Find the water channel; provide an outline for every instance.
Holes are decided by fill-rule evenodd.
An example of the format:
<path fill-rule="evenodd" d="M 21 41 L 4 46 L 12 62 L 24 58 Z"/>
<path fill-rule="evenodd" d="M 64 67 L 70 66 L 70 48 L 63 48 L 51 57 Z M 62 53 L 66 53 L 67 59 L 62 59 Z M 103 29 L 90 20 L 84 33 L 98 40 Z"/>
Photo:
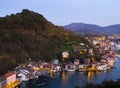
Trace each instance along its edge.
<path fill-rule="evenodd" d="M 109 71 L 97 72 L 86 72 L 88 73 L 82 72 L 63 72 L 57 73 L 55 79 L 54 77 L 50 78 L 52 77 L 44 77 L 32 80 L 27 82 L 23 82 L 19 87 L 20 88 L 75 88 L 75 86 L 83 86 L 87 83 L 91 83 L 89 82 L 95 83 L 99 83 L 106 79 L 107 80 L 111 80 L 109 79 L 115 80 L 119 78 L 120 78 L 120 59 L 116 59 L 116 61 L 114 67 L 114 68 L 107 70 Z"/>

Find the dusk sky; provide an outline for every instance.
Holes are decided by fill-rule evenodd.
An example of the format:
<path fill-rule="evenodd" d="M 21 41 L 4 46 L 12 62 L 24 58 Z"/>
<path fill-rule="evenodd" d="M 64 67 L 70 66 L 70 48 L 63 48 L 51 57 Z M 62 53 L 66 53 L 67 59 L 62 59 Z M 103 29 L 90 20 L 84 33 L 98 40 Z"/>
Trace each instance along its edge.
<path fill-rule="evenodd" d="M 41 14 L 48 20 L 57 25 L 66 25 L 75 22 L 79 23 L 80 22 L 86 23 L 95 24 L 102 26 L 107 26 L 113 24 L 120 24 L 120 0 L 0 0 L 1 5 L 0 6 L 0 17 L 1 17 L 12 14 L 13 13 L 17 13 L 22 11 L 22 9 L 28 9 Z"/>

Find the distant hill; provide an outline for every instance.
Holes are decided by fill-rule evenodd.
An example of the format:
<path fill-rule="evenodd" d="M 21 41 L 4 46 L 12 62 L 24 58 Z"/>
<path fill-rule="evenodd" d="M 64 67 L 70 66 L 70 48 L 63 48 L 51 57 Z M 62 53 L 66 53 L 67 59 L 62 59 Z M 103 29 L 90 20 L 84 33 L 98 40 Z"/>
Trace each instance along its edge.
<path fill-rule="evenodd" d="M 112 25 L 105 27 L 102 28 L 105 30 L 106 33 L 114 34 L 112 33 L 120 34 L 120 24 L 114 24 L 116 25 Z"/>
<path fill-rule="evenodd" d="M 120 33 L 120 24 L 113 25 L 109 26 L 103 27 L 96 25 L 91 24 L 79 23 L 71 23 L 71 24 L 63 26 L 63 28 L 68 29 L 66 30 L 71 30 L 77 33 L 81 33 L 90 34 L 102 33 L 103 34 L 112 34 L 116 33 L 116 34 Z"/>
<path fill-rule="evenodd" d="M 9 16 L 4 17 L 0 17 L 0 74 L 6 72 L 19 64 L 28 62 L 29 58 L 31 58 L 31 60 L 42 60 L 49 61 L 53 58 L 60 58 L 61 52 L 64 50 L 66 50 L 66 48 L 69 44 L 76 43 L 84 42 L 84 43 L 88 44 L 88 41 L 82 37 L 74 34 L 74 33 L 57 26 L 48 21 L 42 15 L 35 12 L 25 9 L 20 13 L 12 14 Z"/>

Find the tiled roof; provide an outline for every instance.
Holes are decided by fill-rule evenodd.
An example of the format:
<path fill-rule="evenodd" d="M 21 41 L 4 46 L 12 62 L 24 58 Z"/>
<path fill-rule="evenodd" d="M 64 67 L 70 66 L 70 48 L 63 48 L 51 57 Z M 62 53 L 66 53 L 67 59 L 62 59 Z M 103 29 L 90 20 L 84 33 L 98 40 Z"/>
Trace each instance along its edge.
<path fill-rule="evenodd" d="M 1 76 L 3 78 L 7 78 L 15 74 L 15 72 L 11 71 Z"/>

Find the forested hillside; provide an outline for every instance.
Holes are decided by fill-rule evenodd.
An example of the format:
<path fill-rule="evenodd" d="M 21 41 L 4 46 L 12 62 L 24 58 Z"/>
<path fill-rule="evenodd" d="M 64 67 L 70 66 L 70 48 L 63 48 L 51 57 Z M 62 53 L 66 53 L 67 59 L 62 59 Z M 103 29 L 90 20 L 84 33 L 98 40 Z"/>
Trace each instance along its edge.
<path fill-rule="evenodd" d="M 42 60 L 49 61 L 53 58 L 59 58 L 60 60 L 60 55 L 63 50 L 64 50 L 63 47 L 67 45 L 65 44 L 70 44 L 82 42 L 88 44 L 87 40 L 82 37 L 79 36 L 72 33 L 72 32 L 65 30 L 60 27 L 56 26 L 50 22 L 48 21 L 41 15 L 32 11 L 30 11 L 26 9 L 24 9 L 21 13 L 11 14 L 10 16 L 2 17 L 0 19 L 0 66 L 0 74 L 4 73 L 12 69 L 16 66 L 22 63 L 23 63 L 27 62 L 31 57 L 31 60 Z"/>

